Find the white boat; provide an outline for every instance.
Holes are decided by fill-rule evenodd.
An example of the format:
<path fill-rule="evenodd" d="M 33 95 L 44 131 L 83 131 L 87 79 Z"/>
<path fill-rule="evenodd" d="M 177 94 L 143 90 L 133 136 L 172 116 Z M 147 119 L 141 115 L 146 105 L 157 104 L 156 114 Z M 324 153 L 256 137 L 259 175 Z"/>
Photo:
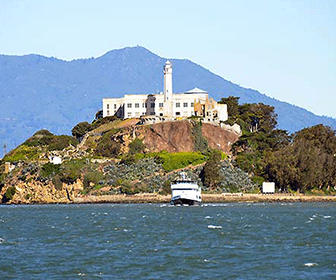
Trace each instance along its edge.
<path fill-rule="evenodd" d="M 201 202 L 201 189 L 198 185 L 196 181 L 193 181 L 187 178 L 185 173 L 181 171 L 180 176 L 180 178 L 172 183 L 171 186 L 172 196 L 171 200 L 171 204 L 178 205 L 199 205 Z"/>

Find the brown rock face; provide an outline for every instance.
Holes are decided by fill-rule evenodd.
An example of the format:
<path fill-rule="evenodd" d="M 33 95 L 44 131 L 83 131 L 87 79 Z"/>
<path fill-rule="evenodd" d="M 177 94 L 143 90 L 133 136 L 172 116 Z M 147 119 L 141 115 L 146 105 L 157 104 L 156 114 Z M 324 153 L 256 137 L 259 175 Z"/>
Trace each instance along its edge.
<path fill-rule="evenodd" d="M 202 135 L 208 140 L 208 144 L 210 148 L 214 149 L 218 149 L 221 150 L 226 153 L 230 153 L 231 145 L 237 141 L 239 137 L 237 134 L 231 131 L 226 130 L 218 126 L 206 123 L 203 123 L 202 128 Z"/>
<path fill-rule="evenodd" d="M 142 127 L 138 132 L 144 137 L 143 141 L 147 148 L 152 152 L 158 152 L 164 150 L 171 152 L 185 152 L 194 150 L 194 144 L 192 134 L 191 124 L 187 121 L 177 121 L 175 122 L 171 122 L 159 123 L 148 126 Z"/>
<path fill-rule="evenodd" d="M 150 152 L 158 152 L 164 150 L 171 152 L 189 152 L 194 151 L 194 138 L 192 132 L 192 124 L 188 121 L 177 121 L 173 122 L 169 122 L 159 123 L 148 126 L 144 126 L 138 129 L 137 130 L 137 136 L 143 139 L 144 143 Z M 238 140 L 239 136 L 233 132 L 211 124 L 203 123 L 202 128 L 202 134 L 208 141 L 209 146 L 214 149 L 220 149 L 226 153 L 230 152 L 231 145 Z"/>

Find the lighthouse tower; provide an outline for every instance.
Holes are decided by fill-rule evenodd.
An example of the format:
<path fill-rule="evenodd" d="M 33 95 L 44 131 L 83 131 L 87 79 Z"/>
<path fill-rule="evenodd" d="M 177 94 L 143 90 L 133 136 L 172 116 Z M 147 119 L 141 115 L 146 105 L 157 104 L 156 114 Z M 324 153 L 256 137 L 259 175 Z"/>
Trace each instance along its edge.
<path fill-rule="evenodd" d="M 170 61 L 168 59 L 164 67 L 164 111 L 166 116 L 172 116 L 172 101 L 173 97 L 172 78 L 172 65 Z"/>

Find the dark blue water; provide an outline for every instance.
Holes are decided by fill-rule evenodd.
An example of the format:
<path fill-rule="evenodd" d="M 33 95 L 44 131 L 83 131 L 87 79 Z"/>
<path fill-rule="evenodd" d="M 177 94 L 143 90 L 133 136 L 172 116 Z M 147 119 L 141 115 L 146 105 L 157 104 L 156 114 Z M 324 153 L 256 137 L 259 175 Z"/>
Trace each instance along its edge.
<path fill-rule="evenodd" d="M 0 206 L 0 279 L 171 279 L 175 278 L 196 279 L 336 279 L 336 203 L 259 204 L 233 203 L 231 204 L 211 204 L 200 207 L 171 207 L 167 205 L 60 205 Z"/>

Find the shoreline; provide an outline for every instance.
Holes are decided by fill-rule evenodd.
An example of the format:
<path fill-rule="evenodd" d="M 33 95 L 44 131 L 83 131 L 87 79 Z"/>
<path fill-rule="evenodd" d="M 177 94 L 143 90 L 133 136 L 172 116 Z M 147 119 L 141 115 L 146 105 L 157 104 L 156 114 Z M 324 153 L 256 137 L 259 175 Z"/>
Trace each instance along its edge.
<path fill-rule="evenodd" d="M 202 203 L 215 203 L 238 202 L 254 203 L 263 202 L 336 202 L 336 196 L 331 196 L 325 195 L 321 196 L 315 195 L 300 195 L 278 194 L 242 194 L 240 193 L 236 194 L 202 194 Z M 147 194 L 138 194 L 134 195 L 112 195 L 90 196 L 75 198 L 72 203 L 79 204 L 102 203 L 114 203 L 118 204 L 127 203 L 136 203 L 140 204 L 145 203 L 170 203 L 171 195 Z"/>
<path fill-rule="evenodd" d="M 268 203 L 287 202 L 336 202 L 336 196 L 328 195 L 320 195 L 286 194 L 253 194 L 231 193 L 227 193 L 223 194 L 202 194 L 202 204 L 213 203 L 259 203 L 264 202 Z M 27 202 L 17 201 L 13 200 L 11 203 L 5 204 L 0 204 L 1 205 L 9 205 L 11 204 L 16 205 L 23 204 L 21 205 L 40 204 L 100 204 L 104 203 L 121 204 L 147 204 L 170 203 L 171 195 L 163 195 L 148 193 L 141 193 L 143 194 L 127 195 L 123 194 L 109 195 L 102 195 L 96 196 L 92 195 L 72 198 L 71 200 L 65 201 L 48 201 L 38 200 Z"/>

